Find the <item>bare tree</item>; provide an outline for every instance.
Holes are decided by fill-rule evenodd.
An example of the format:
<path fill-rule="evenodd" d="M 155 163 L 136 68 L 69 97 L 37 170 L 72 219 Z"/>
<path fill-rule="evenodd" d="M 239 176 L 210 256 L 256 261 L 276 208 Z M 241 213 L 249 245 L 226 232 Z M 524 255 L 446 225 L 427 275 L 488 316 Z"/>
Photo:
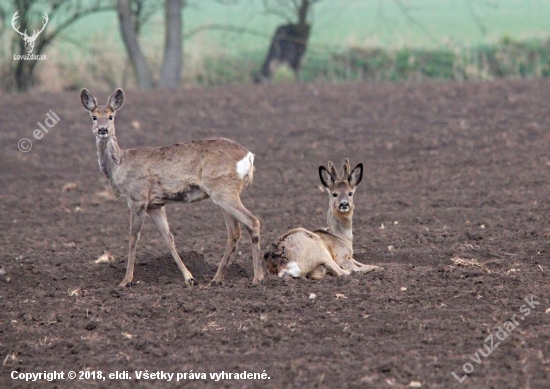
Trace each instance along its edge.
<path fill-rule="evenodd" d="M 166 88 L 175 89 L 181 84 L 182 59 L 183 55 L 182 34 L 182 17 L 181 13 L 182 5 L 182 0 L 166 0 L 166 24 L 165 45 L 164 56 L 158 86 L 161 88 Z"/>
<path fill-rule="evenodd" d="M 118 0 L 117 8 L 121 32 L 128 56 L 134 69 L 138 85 L 142 89 L 151 89 L 155 87 L 153 73 L 141 48 L 138 38 L 140 29 L 150 15 L 156 11 L 154 7 L 158 5 L 157 1 L 139 0 Z M 159 87 L 176 89 L 180 84 L 181 77 L 183 53 L 182 38 L 182 8 L 185 4 L 185 0 L 165 0 L 165 41 L 164 56 L 158 84 Z"/>
<path fill-rule="evenodd" d="M 118 0 L 117 9 L 121 34 L 130 60 L 134 70 L 140 89 L 152 89 L 154 86 L 153 75 L 146 58 L 142 50 L 138 40 L 138 29 L 139 24 L 134 22 L 132 13 L 131 0 Z"/>
<path fill-rule="evenodd" d="M 282 18 L 286 19 L 286 24 L 278 26 L 273 37 L 265 60 L 260 71 L 260 75 L 257 79 L 258 82 L 268 80 L 272 77 L 274 68 L 280 64 L 286 64 L 291 67 L 295 74 L 298 74 L 301 60 L 307 48 L 311 27 L 307 19 L 312 6 L 320 0 L 264 0 L 264 6 L 267 13 L 277 15 Z"/>
<path fill-rule="evenodd" d="M 6 17 L 6 13 L 5 9 L 1 6 L 0 7 L 0 36 L 5 32 L 6 22 L 5 24 Z"/>
<path fill-rule="evenodd" d="M 55 21 L 41 33 L 34 36 L 33 42 L 32 53 L 38 56 L 44 54 L 46 48 L 51 45 L 61 32 L 81 18 L 93 13 L 112 10 L 113 6 L 110 0 L 95 0 L 84 2 L 68 0 L 56 0 L 49 2 L 37 0 L 13 0 L 11 4 L 13 9 L 12 27 L 24 35 L 14 35 L 12 42 L 13 52 L 17 55 L 24 55 L 28 53 L 29 45 L 27 40 L 23 39 L 26 31 L 34 31 L 38 28 L 45 27 L 43 17 L 47 13 L 47 18 Z M 33 60 L 19 60 L 14 62 L 10 72 L 16 90 L 21 92 L 26 91 L 36 83 L 35 71 L 39 61 Z M 7 11 L 2 9 L 0 16 Z M 42 19 L 42 24 L 36 20 Z"/>

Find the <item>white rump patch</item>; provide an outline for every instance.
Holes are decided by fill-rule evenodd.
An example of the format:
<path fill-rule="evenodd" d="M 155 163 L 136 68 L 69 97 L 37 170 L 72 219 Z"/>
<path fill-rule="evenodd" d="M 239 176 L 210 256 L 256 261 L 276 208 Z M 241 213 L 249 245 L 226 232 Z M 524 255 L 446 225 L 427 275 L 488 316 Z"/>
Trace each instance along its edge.
<path fill-rule="evenodd" d="M 253 165 L 254 160 L 254 156 L 251 152 L 247 152 L 249 153 L 243 158 L 236 163 L 236 170 L 240 178 L 244 178 L 249 172 L 251 168 Z"/>
<path fill-rule="evenodd" d="M 296 262 L 291 262 L 289 263 L 288 263 L 286 268 L 280 271 L 278 274 L 279 277 L 282 277 L 288 274 L 295 278 L 300 276 L 301 272 L 301 270 Z"/>

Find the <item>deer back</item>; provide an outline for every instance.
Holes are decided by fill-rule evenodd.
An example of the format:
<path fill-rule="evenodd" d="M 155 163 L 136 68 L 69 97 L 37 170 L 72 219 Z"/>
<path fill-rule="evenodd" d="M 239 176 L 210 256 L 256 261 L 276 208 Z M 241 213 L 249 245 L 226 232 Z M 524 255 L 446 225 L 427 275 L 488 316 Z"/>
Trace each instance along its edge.
<path fill-rule="evenodd" d="M 157 148 L 147 148 L 126 150 L 119 168 L 115 169 L 113 181 L 119 191 L 135 200 L 146 200 L 160 204 L 165 202 L 174 201 L 194 202 L 207 198 L 209 193 L 217 193 L 238 194 L 251 183 L 253 175 L 253 154 L 245 148 L 232 140 L 221 138 L 213 138 L 188 142 Z"/>

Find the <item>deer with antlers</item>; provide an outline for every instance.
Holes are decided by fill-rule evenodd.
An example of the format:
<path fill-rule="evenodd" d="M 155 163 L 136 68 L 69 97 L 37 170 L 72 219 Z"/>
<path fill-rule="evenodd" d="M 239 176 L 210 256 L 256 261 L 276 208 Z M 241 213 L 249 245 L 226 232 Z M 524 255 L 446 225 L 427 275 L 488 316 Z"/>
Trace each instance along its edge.
<path fill-rule="evenodd" d="M 305 277 L 313 279 L 320 279 L 324 277 L 327 271 L 334 276 L 348 275 L 352 272 L 367 272 L 383 268 L 375 266 L 363 264 L 353 259 L 353 244 L 352 219 L 354 208 L 353 196 L 357 185 L 362 181 L 363 164 L 359 164 L 351 171 L 349 161 L 345 158 L 343 175 L 339 176 L 333 163 L 329 161 L 327 170 L 324 166 L 319 167 L 320 180 L 329 196 L 329 207 L 327 216 L 328 228 L 317 230 L 312 232 L 302 228 L 298 228 L 291 230 L 272 243 L 264 256 L 268 271 L 279 276 Z"/>
<path fill-rule="evenodd" d="M 122 150 L 118 145 L 115 135 L 114 119 L 116 112 L 123 106 L 124 92 L 119 88 L 108 98 L 107 105 L 100 106 L 87 89 L 83 89 L 80 94 L 81 105 L 90 113 L 93 123 L 93 132 L 96 138 L 97 152 L 100 169 L 107 177 L 112 188 L 117 195 L 126 197 L 131 213 L 129 249 L 126 274 L 119 286 L 126 286 L 132 282 L 136 249 L 142 226 L 147 214 L 151 217 L 184 277 L 186 284 L 191 286 L 196 283 L 191 273 L 183 263 L 176 250 L 173 237 L 170 232 L 164 206 L 169 203 L 176 202 L 190 203 L 210 198 L 213 202 L 222 208 L 228 235 L 227 243 L 224 255 L 217 271 L 211 283 L 221 284 L 229 261 L 241 236 L 241 224 L 246 228 L 251 238 L 254 273 L 253 284 L 262 283 L 264 276 L 264 266 L 260 256 L 260 224 L 258 219 L 244 207 L 240 199 L 240 193 L 251 184 L 253 177 L 253 167 L 254 155 L 244 147 L 232 140 L 221 138 L 202 139 L 163 147 Z"/>
<path fill-rule="evenodd" d="M 34 51 L 35 42 L 39 35 L 45 28 L 48 23 L 49 19 L 48 15 L 44 13 L 44 18 L 45 20 L 41 29 L 39 30 L 33 30 L 33 35 L 29 36 L 27 34 L 27 29 L 23 32 L 19 32 L 19 26 L 16 27 L 15 23 L 17 18 L 19 17 L 18 12 L 20 11 L 16 11 L 12 18 L 11 24 L 14 30 L 21 36 L 25 43 L 25 48 L 28 54 L 30 54 Z"/>

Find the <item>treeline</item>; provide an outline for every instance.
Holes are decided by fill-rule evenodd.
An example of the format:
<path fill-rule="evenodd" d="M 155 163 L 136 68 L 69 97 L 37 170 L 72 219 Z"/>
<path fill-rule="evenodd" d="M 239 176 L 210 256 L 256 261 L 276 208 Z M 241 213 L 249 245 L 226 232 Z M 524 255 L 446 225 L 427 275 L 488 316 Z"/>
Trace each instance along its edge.
<path fill-rule="evenodd" d="M 126 72 L 131 68 L 135 85 L 141 89 L 165 88 L 176 89 L 181 85 L 183 68 L 183 43 L 185 39 L 203 31 L 214 30 L 250 32 L 231 25 L 210 24 L 201 26 L 185 33 L 182 14 L 189 5 L 188 0 L 92 0 L 88 1 L 60 0 L 7 0 L 0 4 L 0 36 L 6 32 L 8 23 L 13 30 L 7 44 L 1 51 L 4 60 L 0 64 L 0 89 L 17 92 L 24 92 L 41 83 L 38 67 L 44 67 L 40 60 L 47 60 L 46 51 L 53 48 L 62 34 L 67 34 L 68 29 L 84 17 L 99 13 L 117 13 L 118 27 L 127 58 L 123 67 Z M 282 20 L 272 36 L 263 63 L 258 65 L 255 75 L 255 82 L 269 82 L 273 75 L 272 71 L 278 63 L 285 63 L 294 73 L 298 72 L 302 58 L 307 48 L 311 28 L 308 18 L 314 5 L 321 0 L 263 0 L 265 12 L 281 16 Z M 154 59 L 147 58 L 139 38 L 144 24 L 156 13 L 163 13 L 165 32 L 162 59 L 160 64 Z M 67 61 L 57 63 L 62 67 L 71 67 Z M 111 82 L 116 78 L 111 75 L 102 75 Z M 112 62 L 109 67 L 115 70 L 121 67 Z M 103 51 L 115 51 L 107 46 L 102 48 Z M 100 57 L 90 61 L 101 61 Z M 214 0 L 224 4 L 224 0 Z M 89 72 L 88 69 L 76 69 Z M 152 65 L 160 65 L 154 69 Z M 13 61 L 10 57 L 13 52 Z"/>
<path fill-rule="evenodd" d="M 351 47 L 336 53 L 310 46 L 302 62 L 297 78 L 292 70 L 283 63 L 273 69 L 272 82 L 291 82 L 297 80 L 303 82 L 355 82 L 394 81 L 401 82 L 427 80 L 446 80 L 469 81 L 492 80 L 501 78 L 512 79 L 526 79 L 550 77 L 550 40 L 536 40 L 518 41 L 506 37 L 495 43 L 471 47 L 447 46 L 434 49 L 411 49 L 405 48 L 394 50 L 374 48 Z M 214 57 L 206 57 L 201 60 L 200 66 L 190 68 L 186 78 L 186 84 L 205 86 L 250 83 L 256 78 L 255 73 L 263 59 L 263 53 L 257 52 L 236 57 L 219 55 Z"/>
<path fill-rule="evenodd" d="M 476 80 L 538 78 L 550 76 L 550 40 L 534 40 L 518 41 L 507 37 L 496 43 L 472 47 L 443 45 L 435 49 L 395 49 L 364 47 L 350 47 L 336 50 L 329 47 L 310 45 L 312 11 L 321 0 L 262 0 L 266 13 L 279 16 L 281 21 L 273 33 L 265 35 L 266 50 L 227 56 L 223 51 L 198 55 L 184 50 L 183 41 L 195 35 L 212 29 L 236 33 L 258 33 L 231 25 L 207 24 L 188 30 L 184 27 L 182 15 L 190 4 L 188 0 L 92 0 L 83 2 L 70 0 L 7 0 L 0 5 L 0 44 L 0 83 L 0 91 L 25 92 L 32 88 L 41 88 L 50 90 L 77 89 L 92 83 L 98 88 L 109 90 L 117 87 L 146 89 L 159 88 L 177 88 L 183 85 L 209 86 L 258 82 L 324 82 L 450 80 Z M 69 56 L 60 49 L 59 38 L 68 34 L 71 26 L 86 16 L 98 13 L 117 14 L 117 25 L 110 28 L 107 36 L 119 34 L 124 51 L 106 44 L 103 34 L 94 42 L 94 34 L 89 41 L 90 48 L 84 56 Z M 140 38 L 144 25 L 156 14 L 161 14 L 165 28 L 164 44 L 159 46 L 155 56 L 150 55 L 149 47 L 143 47 Z M 213 0 L 230 7 L 239 0 Z M 47 60 L 20 60 L 25 56 L 47 59 Z M 410 19 L 409 8 L 399 8 Z"/>
<path fill-rule="evenodd" d="M 427 79 L 444 80 L 491 80 L 500 78 L 515 79 L 522 79 L 550 77 L 550 40 L 541 41 L 537 40 L 517 41 L 505 36 L 500 42 L 472 47 L 446 47 L 435 49 L 406 49 L 394 50 L 355 48 L 350 48 L 342 53 L 334 54 L 328 57 L 313 52 L 305 59 L 300 77 L 303 81 L 327 81 L 331 82 L 350 81 L 415 81 Z"/>

